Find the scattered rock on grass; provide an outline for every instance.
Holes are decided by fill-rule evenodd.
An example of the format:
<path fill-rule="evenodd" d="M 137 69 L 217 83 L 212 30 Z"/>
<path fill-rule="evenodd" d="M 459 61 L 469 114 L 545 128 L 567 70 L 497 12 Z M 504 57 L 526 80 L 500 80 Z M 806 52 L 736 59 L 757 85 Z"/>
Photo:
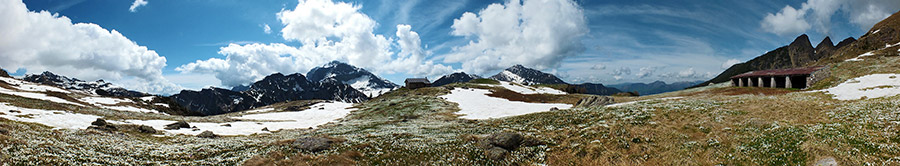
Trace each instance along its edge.
<path fill-rule="evenodd" d="M 329 149 L 331 146 L 331 144 L 335 142 L 335 141 L 329 138 L 321 137 L 303 137 L 305 138 L 300 138 L 295 140 L 293 144 L 294 147 L 299 149 L 308 151 L 312 152 L 316 152 Z"/>
<path fill-rule="evenodd" d="M 190 126 L 187 122 L 183 121 L 179 121 L 174 123 L 166 125 L 165 130 L 175 130 L 183 128 L 190 128 Z"/>
<path fill-rule="evenodd" d="M 485 155 L 490 159 L 495 160 L 502 160 L 507 156 L 509 152 L 506 150 L 502 148 L 498 147 L 493 147 L 485 151 Z"/>
<path fill-rule="evenodd" d="M 158 132 L 153 128 L 149 126 L 143 125 L 142 125 L 138 127 L 139 132 L 143 133 L 154 134 Z"/>
<path fill-rule="evenodd" d="M 113 125 L 108 123 L 103 119 L 98 118 L 98 119 L 90 124 L 93 124 L 86 129 L 90 129 L 104 131 L 111 132 L 116 131 L 118 130 L 116 126 Z"/>
<path fill-rule="evenodd" d="M 212 132 L 207 130 L 208 131 L 203 131 L 203 132 L 197 135 L 197 137 L 204 138 L 215 138 L 219 136 L 217 135 Z"/>
<path fill-rule="evenodd" d="M 578 107 L 593 107 L 609 105 L 614 103 L 614 99 L 610 97 L 606 96 L 589 96 L 591 97 L 587 97 L 583 98 L 577 102 L 575 106 Z"/>
<path fill-rule="evenodd" d="M 497 146 L 510 151 L 515 150 L 521 143 L 523 138 L 521 134 L 509 132 L 500 132 L 502 133 L 497 133 L 490 135 L 487 139 L 491 145 Z"/>

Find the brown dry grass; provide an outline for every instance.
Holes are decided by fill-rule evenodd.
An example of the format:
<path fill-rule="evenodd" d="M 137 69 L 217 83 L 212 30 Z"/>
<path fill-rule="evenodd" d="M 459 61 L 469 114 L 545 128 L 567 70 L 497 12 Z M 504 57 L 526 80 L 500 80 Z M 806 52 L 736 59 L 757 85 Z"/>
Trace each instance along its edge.
<path fill-rule="evenodd" d="M 533 103 L 557 103 L 576 104 L 580 99 L 585 97 L 580 95 L 562 95 L 540 94 L 522 94 L 503 88 L 491 88 L 491 93 L 487 94 L 488 96 L 502 98 L 512 101 L 519 101 Z"/>

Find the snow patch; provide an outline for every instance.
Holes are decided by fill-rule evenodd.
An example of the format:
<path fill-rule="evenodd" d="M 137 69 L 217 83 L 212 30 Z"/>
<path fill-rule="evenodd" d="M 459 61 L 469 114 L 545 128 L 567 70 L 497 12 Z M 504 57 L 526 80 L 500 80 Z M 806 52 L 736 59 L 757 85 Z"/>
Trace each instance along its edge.
<path fill-rule="evenodd" d="M 848 80 L 834 87 L 827 89 L 817 90 L 834 95 L 833 99 L 844 100 L 853 100 L 865 98 L 877 98 L 890 96 L 894 96 L 900 94 L 900 74 L 872 74 L 855 78 Z"/>
<path fill-rule="evenodd" d="M 6 77 L 0 77 L 0 81 L 3 81 L 7 83 L 11 86 L 18 89 L 18 90 L 34 92 L 43 92 L 47 91 L 65 93 L 69 93 L 71 92 L 56 87 L 38 84 L 34 83 Z"/>
<path fill-rule="evenodd" d="M 85 129 L 92 124 L 91 123 L 101 116 L 73 113 L 63 111 L 20 108 L 12 106 L 7 103 L 0 103 L 0 111 L 4 114 L 0 114 L 0 117 L 16 121 L 36 123 L 58 128 L 73 129 Z"/>
<path fill-rule="evenodd" d="M 123 99 L 106 97 L 85 97 L 80 99 L 82 101 L 89 104 L 98 106 L 107 105 L 115 105 L 119 103 L 132 103 L 132 101 Z"/>
<path fill-rule="evenodd" d="M 156 96 L 144 96 L 146 97 L 141 97 L 140 99 L 147 102 L 151 102 Z"/>
<path fill-rule="evenodd" d="M 563 95 L 568 93 L 562 91 L 547 87 L 534 87 L 526 86 L 518 84 L 513 84 L 509 82 L 501 81 L 499 86 L 521 94 L 546 94 Z M 493 85 L 491 86 L 495 86 L 497 85 Z"/>
<path fill-rule="evenodd" d="M 26 92 L 22 92 L 8 89 L 0 87 L 0 93 L 28 98 L 41 100 L 45 100 L 58 103 L 69 104 L 79 106 L 84 106 L 84 105 L 76 103 L 63 99 L 57 97 L 49 96 L 45 94 L 41 93 Z"/>
<path fill-rule="evenodd" d="M 862 59 L 860 58 L 874 55 L 874 51 L 869 51 L 871 52 L 867 52 L 858 56 L 857 57 L 845 60 L 846 61 L 862 61 Z"/>
<path fill-rule="evenodd" d="M 195 131 L 187 128 L 176 130 L 162 130 L 174 134 L 181 134 L 196 135 L 208 130 L 218 135 L 246 135 L 260 133 L 270 133 L 261 129 L 265 128 L 271 131 L 275 131 L 283 129 L 303 129 L 317 126 L 335 121 L 347 115 L 355 109 L 350 108 L 353 104 L 351 103 L 332 102 L 328 103 L 321 103 L 313 105 L 307 110 L 292 112 L 279 112 L 251 114 L 233 118 L 237 119 L 241 119 L 246 121 L 222 123 L 188 122 L 191 126 L 196 126 L 199 130 Z M 163 120 L 126 120 L 125 123 L 132 124 L 148 125 L 156 129 L 161 130 L 168 124 L 174 123 L 177 121 Z M 274 110 L 270 108 L 256 110 L 253 112 L 268 111 Z M 251 120 L 266 121 L 268 122 L 250 122 L 245 120 Z M 232 127 L 222 126 L 226 124 Z"/>
<path fill-rule="evenodd" d="M 568 104 L 546 103 L 529 103 L 517 101 L 510 101 L 505 99 L 486 96 L 491 91 L 483 89 L 467 89 L 455 88 L 450 94 L 439 96 L 450 102 L 458 103 L 460 110 L 457 114 L 463 114 L 460 118 L 469 119 L 485 119 L 498 118 L 528 114 L 532 113 L 549 111 L 551 108 L 555 107 L 559 109 L 567 109 L 573 107 Z"/>

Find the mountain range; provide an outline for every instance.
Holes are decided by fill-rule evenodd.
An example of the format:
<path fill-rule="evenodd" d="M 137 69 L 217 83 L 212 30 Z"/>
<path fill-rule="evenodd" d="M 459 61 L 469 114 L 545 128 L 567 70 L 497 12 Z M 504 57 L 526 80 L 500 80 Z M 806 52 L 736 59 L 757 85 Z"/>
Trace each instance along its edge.
<path fill-rule="evenodd" d="M 677 82 L 669 84 L 665 82 L 661 81 L 656 81 L 651 83 L 628 83 L 608 85 L 608 86 L 627 92 L 637 92 L 641 95 L 649 95 L 682 90 L 705 81 L 693 81 Z"/>
<path fill-rule="evenodd" d="M 516 83 L 524 85 L 549 84 L 568 84 L 554 75 L 542 72 L 541 71 L 525 67 L 521 65 L 515 65 L 511 67 L 504 70 L 497 74 L 490 77 L 492 79 L 500 81 L 504 81 Z"/>
<path fill-rule="evenodd" d="M 693 87 L 705 86 L 711 83 L 722 83 L 730 80 L 730 77 L 751 71 L 777 69 L 794 68 L 808 66 L 814 64 L 824 57 L 830 57 L 835 51 L 851 44 L 856 41 L 854 38 L 850 37 L 843 40 L 834 46 L 829 36 L 825 38 L 815 47 L 812 46 L 807 35 L 803 34 L 796 38 L 788 45 L 773 50 L 746 62 L 733 65 L 712 79 L 692 86 Z"/>
<path fill-rule="evenodd" d="M 117 97 L 137 97 L 148 96 L 151 94 L 128 90 L 126 89 L 101 80 L 90 82 L 58 75 L 48 71 L 46 71 L 37 75 L 30 74 L 25 76 L 23 80 L 31 82 L 54 86 L 69 90 L 82 91 L 86 93 L 100 95 L 100 96 Z"/>
<path fill-rule="evenodd" d="M 468 74 L 464 72 L 456 72 L 458 73 L 454 73 L 447 75 L 443 76 L 436 80 L 432 82 L 432 86 L 441 86 L 453 83 L 460 82 L 468 82 L 474 79 L 478 79 L 482 77 L 472 74 Z"/>

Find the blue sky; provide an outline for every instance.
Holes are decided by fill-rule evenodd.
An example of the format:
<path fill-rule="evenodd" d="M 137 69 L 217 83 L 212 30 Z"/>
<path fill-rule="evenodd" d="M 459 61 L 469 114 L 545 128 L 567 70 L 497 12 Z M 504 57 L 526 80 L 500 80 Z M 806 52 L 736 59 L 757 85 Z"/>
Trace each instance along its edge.
<path fill-rule="evenodd" d="M 464 71 L 488 77 L 515 63 L 554 73 L 570 83 L 589 82 L 611 84 L 628 82 L 677 81 L 705 80 L 713 77 L 733 63 L 742 62 L 789 43 L 799 34 L 808 34 L 814 47 L 827 35 L 836 43 L 847 37 L 858 37 L 867 32 L 871 25 L 900 9 L 900 3 L 889 1 L 832 1 L 825 3 L 812 0 L 778 1 L 650 1 L 556 0 L 547 4 L 534 0 L 520 2 L 500 0 L 490 1 L 363 0 L 347 1 L 315 0 L 319 6 L 308 8 L 297 6 L 306 0 L 145 0 L 146 4 L 135 6 L 134 11 L 129 10 L 136 2 L 120 0 L 24 0 L 29 13 L 44 11 L 71 19 L 71 23 L 88 23 L 98 25 L 99 29 L 118 32 L 123 37 L 148 50 L 135 53 L 152 60 L 166 59 L 164 64 L 147 67 L 137 64 L 126 67 L 96 67 L 97 63 L 70 65 L 58 61 L 68 67 L 54 67 L 50 63 L 38 65 L 30 61 L 0 63 L 0 67 L 23 74 L 48 70 L 89 80 L 98 79 L 112 80 L 129 88 L 166 93 L 182 88 L 192 89 L 248 83 L 272 72 L 302 72 L 331 60 L 341 60 L 370 70 L 394 82 L 401 82 L 405 77 L 424 76 L 433 78 L 456 71 Z M 316 26 L 322 23 L 360 27 L 374 21 L 371 29 L 327 29 L 309 33 L 301 26 Z M 322 11 L 342 11 L 338 16 L 365 16 L 361 19 L 341 17 L 306 18 L 305 10 Z M 520 17 L 512 28 L 485 18 L 497 15 L 498 19 L 505 16 Z M 87 54 L 99 56 L 108 51 L 82 46 L 72 46 L 85 49 L 75 56 Z M 372 45 L 372 48 L 330 48 L 328 44 Z M 465 22 L 464 16 L 467 12 L 478 18 L 475 22 Z M 559 4 L 561 11 L 548 11 L 533 6 L 554 7 Z M 491 6 L 498 7 L 495 13 L 482 12 Z M 14 0 L 1 6 L 15 7 L 18 2 Z M 107 74 L 78 74 L 88 71 L 100 71 Z M 61 51 L 51 50 L 34 56 L 43 56 Z M 138 85 L 134 82 L 161 82 L 158 84 Z M 12 56 L 12 52 L 1 52 L 0 57 Z M 162 86 L 174 87 L 165 89 L 139 86 Z M 880 10 L 861 10 L 872 5 Z M 291 31 L 283 31 L 289 25 L 297 28 Z M 509 28 L 521 30 L 506 34 Z M 350 8 L 340 8 L 342 4 L 349 4 Z M 38 16 L 21 16 L 36 20 Z M 266 69 L 246 69 L 261 66 Z M 516 42 L 503 43 L 510 38 Z"/>

